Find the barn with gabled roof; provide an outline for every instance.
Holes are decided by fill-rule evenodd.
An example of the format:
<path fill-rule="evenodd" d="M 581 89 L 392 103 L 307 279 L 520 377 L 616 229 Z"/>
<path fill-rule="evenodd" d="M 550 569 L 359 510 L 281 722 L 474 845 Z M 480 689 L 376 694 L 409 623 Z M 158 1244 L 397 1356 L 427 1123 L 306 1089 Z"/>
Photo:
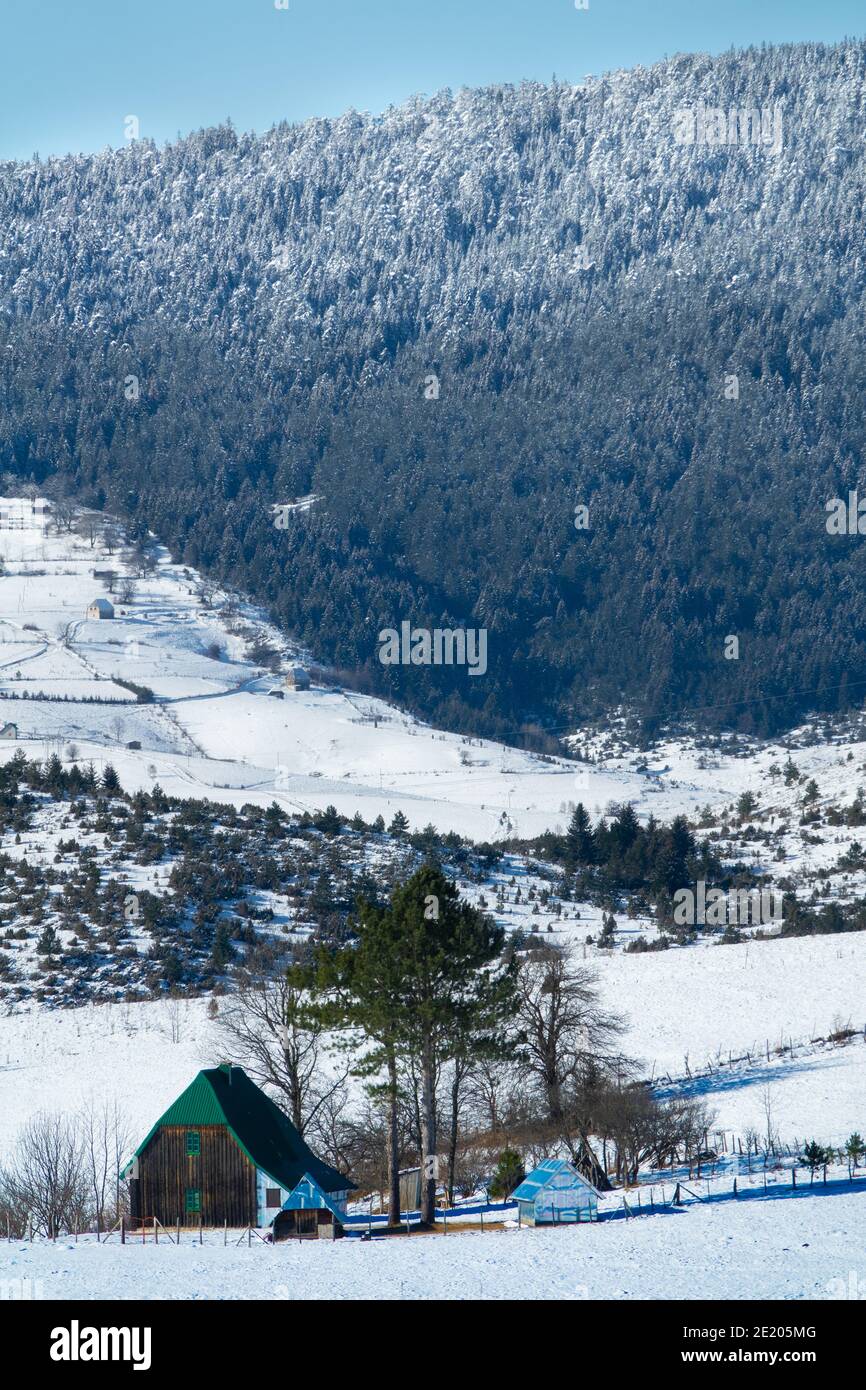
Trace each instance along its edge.
<path fill-rule="evenodd" d="M 202 1071 L 157 1121 L 122 1174 L 129 1181 L 131 1214 L 134 1222 L 158 1220 L 164 1225 L 229 1225 L 235 1227 L 273 1227 L 275 1238 L 290 1236 L 340 1236 L 349 1193 L 355 1185 L 315 1156 L 291 1121 L 239 1067 L 226 1064 Z"/>

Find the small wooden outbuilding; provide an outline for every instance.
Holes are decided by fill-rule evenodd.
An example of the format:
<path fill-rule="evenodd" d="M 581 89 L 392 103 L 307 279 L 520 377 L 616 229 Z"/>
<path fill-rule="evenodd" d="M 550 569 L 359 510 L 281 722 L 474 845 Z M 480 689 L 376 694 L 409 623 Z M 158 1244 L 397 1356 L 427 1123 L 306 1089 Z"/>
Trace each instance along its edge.
<path fill-rule="evenodd" d="M 8 721 L 0 726 L 0 739 L 17 740 L 18 736 L 18 728 L 16 724 Z"/>

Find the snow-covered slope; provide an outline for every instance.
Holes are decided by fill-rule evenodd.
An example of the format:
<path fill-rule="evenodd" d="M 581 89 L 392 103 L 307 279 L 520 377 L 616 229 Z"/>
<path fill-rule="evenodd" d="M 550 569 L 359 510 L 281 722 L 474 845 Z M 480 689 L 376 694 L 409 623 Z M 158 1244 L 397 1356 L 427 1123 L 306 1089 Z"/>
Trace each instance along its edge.
<path fill-rule="evenodd" d="M 0 532 L 0 722 L 13 721 L 31 757 L 73 744 L 80 758 L 100 766 L 111 760 L 127 791 L 159 783 L 168 794 L 205 796 L 236 804 L 281 802 L 288 810 L 321 809 L 330 803 L 343 813 L 390 819 L 399 807 L 416 828 L 430 822 L 481 839 L 500 838 L 510 830 L 530 836 L 563 821 L 580 792 L 581 767 L 564 759 L 544 759 L 496 744 L 435 731 L 380 700 L 316 683 L 309 692 L 284 690 L 280 671 L 270 672 L 245 654 L 257 638 L 271 644 L 287 663 L 302 656 L 257 611 L 218 592 L 211 594 L 193 571 L 173 565 L 164 551 L 155 549 L 156 568 L 134 579 L 135 593 L 125 601 L 120 577 L 111 596 L 93 569 L 130 573 L 115 544 L 107 552 L 102 535 L 33 529 Z M 619 774 L 596 779 L 594 799 L 638 793 L 640 779 Z M 112 598 L 114 620 L 87 620 L 86 609 L 99 596 Z M 155 702 L 143 705 L 118 680 L 151 689 Z"/>
<path fill-rule="evenodd" d="M 28 756 L 115 765 L 126 791 L 160 785 L 174 795 L 315 810 L 333 803 L 342 813 L 389 819 L 399 807 L 417 828 L 429 822 L 484 840 L 562 827 L 579 799 L 597 816 L 613 802 L 631 801 L 642 818 L 689 814 L 723 857 L 788 880 L 804 900 L 863 894 L 866 871 L 836 865 L 858 831 L 826 817 L 850 805 L 866 772 L 866 737 L 856 721 L 840 732 L 807 727 L 771 747 L 680 738 L 638 755 L 612 730 L 575 736 L 580 761 L 547 758 L 431 729 L 380 701 L 316 681 L 308 692 L 285 690 L 280 671 L 259 664 L 269 645 L 282 663 L 309 661 L 247 603 L 218 592 L 155 548 L 153 566 L 137 565 L 116 537 L 81 522 L 71 531 L 0 531 L 0 721 L 16 724 L 19 737 L 0 743 L 0 758 L 22 747 Z M 604 1003 L 627 1019 L 626 1051 L 665 1094 L 699 1093 L 709 1104 L 721 1142 L 763 1127 L 768 1107 L 781 1144 L 837 1143 L 866 1124 L 866 933 L 719 944 L 712 939 L 652 954 L 599 949 L 601 906 L 567 901 L 539 909 L 537 867 L 509 854 L 485 882 L 461 884 L 470 897 L 503 895 L 495 911 L 503 924 L 571 940 L 577 955 L 597 970 Z M 200 1067 L 219 1061 L 221 1044 L 205 998 L 44 1010 L 30 1003 L 0 1018 L 0 1156 L 10 1153 L 21 1125 L 39 1110 L 77 1109 L 92 1098 L 121 1104 L 133 1135 L 142 1135 Z M 580 1250 L 598 1261 L 588 1296 L 658 1296 L 658 1285 L 624 1276 L 630 1258 L 664 1258 L 675 1272 L 663 1292 L 703 1296 L 736 1288 L 735 1260 L 698 1285 L 688 1283 L 687 1260 L 698 1223 L 708 1240 L 721 1230 L 751 1265 L 741 1291 L 814 1297 L 821 1280 L 847 1274 L 843 1256 L 866 1214 L 866 1199 L 815 1200 L 794 1209 L 822 1237 L 820 1262 L 764 1278 L 762 1261 L 751 1257 L 756 1219 L 768 1250 L 784 1233 L 769 1207 L 758 1216 L 734 1205 L 704 1213 L 591 1231 Z M 489 1293 L 513 1289 L 515 1258 L 532 1290 L 569 1296 L 573 1236 L 526 1233 L 483 1241 L 457 1235 L 466 1292 L 472 1293 L 476 1259 L 492 1271 Z M 55 849 L 63 810 L 48 804 L 8 853 L 47 863 Z M 425 1272 L 391 1251 L 373 1257 L 385 1283 L 440 1279 L 438 1254 Z M 53 1269 L 65 1288 L 102 1277 L 86 1247 L 69 1248 Z M 244 1271 L 217 1256 L 207 1274 L 209 1292 L 230 1294 Z M 296 1292 L 296 1272 L 266 1254 L 253 1274 Z M 361 1251 L 338 1253 L 321 1275 L 348 1289 Z M 652 921 L 618 911 L 616 946 L 656 931 Z M 172 1272 L 147 1266 L 181 1297 L 190 1290 L 182 1256 Z M 39 1248 L 14 1255 L 16 1271 L 45 1277 Z M 115 618 L 94 622 L 85 610 L 111 586 Z M 745 790 L 756 797 L 747 814 L 735 808 Z M 855 1035 L 841 1042 L 825 1041 L 850 1023 Z M 142 868 L 128 881 L 155 886 Z M 808 820 L 806 800 L 824 819 Z M 114 581 L 93 570 L 115 569 Z"/>
<path fill-rule="evenodd" d="M 730 806 L 743 790 L 766 791 L 761 808 L 779 814 L 795 807 L 799 790 L 768 778 L 768 770 L 786 756 L 779 743 L 711 752 L 694 738 L 660 744 L 648 758 L 631 752 L 615 737 L 578 736 L 573 743 L 582 761 L 538 756 L 493 742 L 437 731 L 381 700 L 320 683 L 307 692 L 284 690 L 280 671 L 269 671 L 248 655 L 258 639 L 280 653 L 282 666 L 317 655 L 299 652 L 254 608 L 203 583 L 193 570 L 172 564 L 164 549 L 155 546 L 153 571 L 138 574 L 116 532 L 100 518 L 84 517 L 69 531 L 35 523 L 28 529 L 0 530 L 0 722 L 14 722 L 30 757 L 73 747 L 80 759 L 114 764 L 127 791 L 160 783 L 169 794 L 206 796 L 233 804 L 281 802 L 288 810 L 315 810 L 332 803 L 342 813 L 390 817 L 401 808 L 416 829 L 429 822 L 480 839 L 535 835 L 565 825 L 577 800 L 598 816 L 612 802 L 632 801 L 641 815 L 667 819 L 678 813 Z M 804 776 L 817 777 L 824 797 L 842 796 L 866 766 L 866 737 L 858 734 L 843 745 L 829 742 L 817 731 L 801 731 L 797 762 Z M 106 595 L 116 607 L 113 621 L 88 620 L 87 606 Z M 144 705 L 120 681 L 152 690 L 154 701 Z M 94 570 L 116 572 L 112 595 Z M 124 579 L 135 591 L 124 596 Z"/>

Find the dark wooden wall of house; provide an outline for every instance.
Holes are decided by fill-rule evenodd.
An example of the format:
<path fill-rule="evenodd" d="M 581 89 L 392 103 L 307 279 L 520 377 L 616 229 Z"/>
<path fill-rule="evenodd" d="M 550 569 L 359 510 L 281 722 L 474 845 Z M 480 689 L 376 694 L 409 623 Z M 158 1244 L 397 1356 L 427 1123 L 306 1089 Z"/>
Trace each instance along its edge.
<path fill-rule="evenodd" d="M 173 1226 L 179 1217 L 182 1225 L 198 1227 L 200 1214 L 186 1212 L 186 1189 L 198 1189 L 201 1194 L 201 1221 L 203 1225 L 222 1225 L 225 1220 L 232 1226 L 255 1225 L 257 1216 L 255 1169 L 224 1126 L 164 1126 L 158 1130 L 138 1160 L 138 1181 L 131 1190 L 133 1219 L 155 1217 L 166 1226 Z M 187 1156 L 186 1134 L 193 1129 L 200 1135 L 200 1154 Z"/>

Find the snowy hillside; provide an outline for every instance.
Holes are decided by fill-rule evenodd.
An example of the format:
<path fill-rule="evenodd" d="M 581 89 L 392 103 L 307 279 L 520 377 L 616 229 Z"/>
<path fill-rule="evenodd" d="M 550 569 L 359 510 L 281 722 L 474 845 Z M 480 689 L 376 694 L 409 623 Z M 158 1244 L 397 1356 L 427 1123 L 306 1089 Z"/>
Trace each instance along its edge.
<path fill-rule="evenodd" d="M 742 1135 L 749 1126 L 760 1127 L 763 1092 L 771 1086 L 777 1127 L 785 1143 L 814 1133 L 836 1143 L 863 1124 L 866 1107 L 866 995 L 866 933 L 843 936 L 639 955 L 588 953 L 600 977 L 604 1004 L 621 1011 L 628 1021 L 627 1046 L 640 1062 L 641 1073 L 658 1081 L 663 1090 L 703 1095 L 715 1112 L 717 1128 Z M 200 1067 L 218 1063 L 225 1045 L 208 1015 L 206 999 L 92 1005 L 69 1010 L 23 1009 L 0 1017 L 0 1153 L 8 1152 L 22 1123 L 39 1110 L 56 1108 L 58 1095 L 73 1109 L 95 1094 L 119 1103 L 142 1134 Z M 847 1021 L 859 1032 L 847 1045 L 811 1043 Z M 753 1060 L 728 1065 L 749 1050 Z M 793 1055 L 783 1049 L 793 1040 Z"/>
<path fill-rule="evenodd" d="M 127 791 L 159 783 L 170 794 L 207 796 L 225 803 L 266 805 L 275 799 L 289 811 L 321 809 L 332 803 L 342 814 L 389 818 L 401 808 L 415 828 L 430 823 L 482 840 L 532 836 L 564 825 L 577 800 L 598 816 L 612 803 L 630 801 L 641 814 L 662 818 L 731 806 L 745 789 L 757 792 L 767 815 L 792 811 L 799 791 L 767 776 L 792 747 L 801 773 L 819 780 L 825 801 L 853 792 L 852 777 L 866 773 L 866 727 L 832 743 L 817 726 L 784 743 L 687 739 L 660 743 L 649 756 L 635 754 L 616 734 L 574 737 L 580 762 L 533 754 L 492 742 L 437 731 L 382 701 L 321 682 L 308 691 L 285 691 L 280 670 L 270 671 L 254 660 L 257 642 L 279 654 L 283 671 L 294 661 L 318 658 L 292 647 L 257 609 L 203 581 L 193 569 L 172 564 L 163 547 L 153 547 L 153 569 L 143 571 L 118 534 L 85 513 L 68 532 L 38 525 L 0 532 L 0 722 L 14 722 L 29 757 L 56 750 L 67 760 L 71 744 L 80 760 L 114 764 Z M 109 622 L 87 619 L 86 610 L 98 597 L 109 597 L 116 614 Z M 152 703 L 137 702 L 135 691 L 118 682 L 152 691 Z M 114 581 L 94 577 L 94 571 L 114 572 Z"/>
<path fill-rule="evenodd" d="M 532 835 L 561 821 L 582 786 L 580 769 L 563 759 L 544 759 L 492 743 L 437 732 L 381 701 L 320 683 L 308 691 L 285 691 L 280 670 L 269 671 L 248 654 L 258 640 L 281 654 L 283 668 L 301 656 L 254 610 L 203 584 L 195 571 L 171 564 L 164 550 L 155 551 L 156 567 L 137 577 L 101 533 L 80 525 L 83 535 L 49 529 L 0 530 L 0 722 L 14 722 L 30 756 L 73 746 L 79 758 L 101 767 L 110 759 L 128 791 L 158 782 L 168 794 L 209 796 L 231 805 L 280 803 L 293 812 L 335 805 L 342 813 L 391 818 L 399 807 L 417 828 L 429 822 L 483 839 L 503 838 L 509 831 Z M 615 776 L 595 783 L 596 800 L 638 789 L 638 780 Z M 103 595 L 114 603 L 115 617 L 105 622 L 86 618 L 87 607 Z M 151 690 L 154 702 L 142 705 L 118 680 Z M 114 596 L 93 570 L 115 570 Z M 135 586 L 124 602 L 124 577 Z"/>
<path fill-rule="evenodd" d="M 336 687 L 249 604 L 176 564 L 158 546 L 130 547 L 112 523 L 80 513 L 64 528 L 39 524 L 0 531 L 0 761 L 47 758 L 63 771 L 116 768 L 124 791 L 150 794 L 108 811 L 93 794 L 53 798 L 49 787 L 5 795 L 2 878 L 4 1012 L 0 1017 L 0 1158 L 12 1152 L 22 1125 L 43 1112 L 117 1103 L 131 1136 L 142 1135 L 200 1068 L 221 1061 L 226 1044 L 218 1028 L 233 959 L 249 962 L 261 951 L 276 969 L 366 874 L 400 874 L 413 861 L 407 843 L 370 827 L 402 810 L 412 826 L 513 843 L 488 860 L 463 846 L 454 871 L 462 893 L 510 931 L 573 947 L 574 960 L 596 971 L 602 1004 L 626 1022 L 625 1050 L 660 1099 L 697 1097 L 708 1104 L 712 1146 L 726 1154 L 770 1121 L 782 1152 L 799 1153 L 809 1136 L 837 1146 L 866 1122 L 866 932 L 767 938 L 750 926 L 726 941 L 709 932 L 675 943 L 642 898 L 617 900 L 617 920 L 605 936 L 605 896 L 571 894 L 561 866 L 526 856 L 513 842 L 564 827 L 579 800 L 596 818 L 629 801 L 643 824 L 685 814 L 725 864 L 785 888 L 811 912 L 845 903 L 854 913 L 866 887 L 866 864 L 857 847 L 866 769 L 866 730 L 860 717 L 804 727 L 774 744 L 685 733 L 638 752 L 617 721 L 574 733 L 575 760 L 536 755 L 431 729 L 379 700 Z M 727 1205 L 671 1223 L 664 1218 L 587 1233 L 588 1294 L 569 1294 L 569 1242 L 556 1247 L 563 1273 L 550 1266 L 545 1233 L 499 1233 L 489 1263 L 489 1295 L 507 1287 L 516 1260 L 529 1279 L 540 1248 L 547 1267 L 537 1286 L 567 1296 L 652 1296 L 650 1284 L 621 1275 L 630 1252 L 669 1258 L 677 1269 L 668 1296 L 686 1279 L 687 1252 L 696 1238 L 733 1240 L 745 1259 L 757 1238 L 770 1248 L 790 1225 Z M 819 1234 L 813 1259 L 766 1283 L 757 1261 L 743 1288 L 817 1297 L 863 1223 L 864 1201 L 814 1198 L 795 1212 Z M 9 1258 L 16 1274 L 75 1287 L 92 1256 L 86 1243 L 66 1248 L 49 1276 L 40 1247 L 21 1248 Z M 220 1257 L 206 1253 L 209 1292 L 230 1297 L 243 1256 Z M 254 1275 L 297 1293 L 293 1268 L 260 1262 Z M 730 1264 L 690 1289 L 699 1298 L 732 1288 Z M 474 1236 L 460 1235 L 459 1246 L 467 1296 L 476 1277 Z M 152 910 L 146 922 L 116 920 L 131 892 Z M 314 671 L 310 690 L 288 688 L 283 673 L 302 662 Z M 400 1253 L 380 1257 L 384 1281 L 407 1280 Z M 327 1277 L 347 1281 L 361 1251 L 345 1250 Z M 220 957 L 213 922 L 231 903 L 235 914 Z M 190 885 L 211 853 L 215 876 L 196 899 Z M 185 1297 L 189 1276 L 182 1255 L 166 1276 Z M 357 822 L 337 824 L 299 817 L 329 807 Z M 113 617 L 87 616 L 99 598 L 112 604 Z M 112 1255 L 91 1277 L 98 1283 L 124 1256 Z M 160 811 L 162 794 L 187 799 Z M 437 1254 L 423 1277 L 440 1280 Z M 159 915 L 170 899 L 176 917 Z"/>
<path fill-rule="evenodd" d="M 693 713 L 761 734 L 787 728 L 813 706 L 829 712 L 855 703 L 866 682 L 862 547 L 826 533 L 826 502 L 858 484 L 863 331 L 866 44 L 854 39 L 688 54 L 580 80 L 506 83 L 410 98 L 379 115 L 354 111 L 252 135 L 225 123 L 159 147 L 147 134 L 93 154 L 0 165 L 0 461 L 20 479 L 52 477 L 61 487 L 127 510 L 185 561 L 250 592 L 323 659 L 365 676 L 368 687 L 448 726 L 517 741 L 525 724 L 561 727 L 625 701 L 639 719 Z M 375 632 L 400 620 L 490 629 L 485 681 L 458 680 L 443 667 L 381 667 Z M 735 141 L 681 140 L 683 112 L 741 113 Z M 741 128 L 750 112 L 774 123 L 772 145 Z M 742 661 L 723 659 L 727 633 L 742 640 Z M 279 531 L 272 510 L 304 498 Z M 592 503 L 588 529 L 575 530 L 575 506 Z"/>

